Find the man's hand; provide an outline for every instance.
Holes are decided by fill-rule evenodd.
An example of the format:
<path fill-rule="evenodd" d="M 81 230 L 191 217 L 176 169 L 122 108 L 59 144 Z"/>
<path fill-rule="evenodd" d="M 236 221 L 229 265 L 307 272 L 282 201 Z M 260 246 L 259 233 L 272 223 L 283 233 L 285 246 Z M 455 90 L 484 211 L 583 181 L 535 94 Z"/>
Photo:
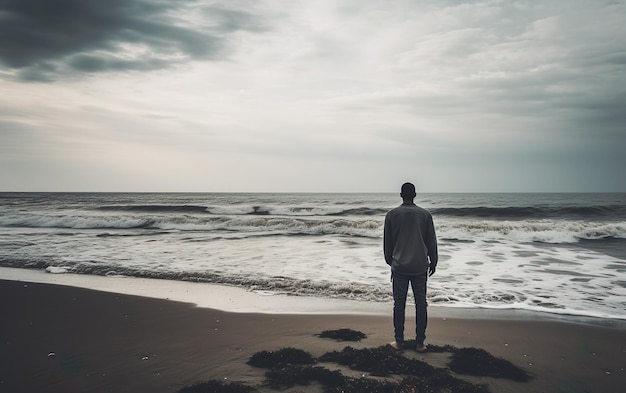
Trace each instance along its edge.
<path fill-rule="evenodd" d="M 429 264 L 429 277 L 431 276 L 435 273 L 436 269 L 436 264 L 431 264 L 433 263 Z"/>

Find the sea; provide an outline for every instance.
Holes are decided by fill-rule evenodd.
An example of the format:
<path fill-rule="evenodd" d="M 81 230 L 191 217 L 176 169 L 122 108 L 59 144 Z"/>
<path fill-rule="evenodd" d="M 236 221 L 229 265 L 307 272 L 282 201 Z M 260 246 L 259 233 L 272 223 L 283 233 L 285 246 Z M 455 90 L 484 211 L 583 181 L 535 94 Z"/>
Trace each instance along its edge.
<path fill-rule="evenodd" d="M 238 287 L 257 293 L 355 300 L 379 303 L 391 302 L 390 271 L 383 258 L 382 237 L 385 213 L 402 203 L 398 194 L 340 193 L 6 193 L 0 193 L 0 267 L 44 270 L 48 273 L 135 277 L 212 283 Z M 416 203 L 432 212 L 437 233 L 440 258 L 436 273 L 428 282 L 428 303 L 445 307 L 526 310 L 555 314 L 626 320 L 626 193 L 430 193 L 417 195 Z"/>

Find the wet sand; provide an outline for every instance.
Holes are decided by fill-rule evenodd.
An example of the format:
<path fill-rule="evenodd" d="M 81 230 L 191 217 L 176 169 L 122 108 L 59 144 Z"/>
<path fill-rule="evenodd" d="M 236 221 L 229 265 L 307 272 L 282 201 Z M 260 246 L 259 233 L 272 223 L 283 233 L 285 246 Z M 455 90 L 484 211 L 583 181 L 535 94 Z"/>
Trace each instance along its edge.
<path fill-rule="evenodd" d="M 238 381 L 264 392 L 274 391 L 263 385 L 266 370 L 246 364 L 252 355 L 262 350 L 273 351 L 287 347 L 303 349 L 316 357 L 330 351 L 339 351 L 348 345 L 357 348 L 375 348 L 392 341 L 391 317 L 378 315 L 236 313 L 198 307 L 193 304 L 58 285 L 17 281 L 0 280 L 0 337 L 0 392 L 176 392 L 185 386 L 207 380 Z M 429 320 L 427 344 L 480 348 L 509 361 L 528 372 L 533 379 L 525 383 L 500 378 L 453 375 L 473 383 L 487 383 L 491 392 L 621 392 L 626 383 L 626 330 L 621 323 L 611 327 L 553 320 L 461 317 L 456 313 L 439 309 Z M 316 336 L 320 331 L 351 327 L 368 335 L 367 339 L 354 343 L 340 342 Z M 447 367 L 450 354 L 405 352 L 404 356 L 424 361 L 436 367 Z M 314 383 L 308 386 L 296 386 L 282 392 L 321 392 L 321 385 Z M 408 318 L 406 331 L 411 331 L 414 319 Z M 368 375 L 345 369 L 354 376 Z"/>

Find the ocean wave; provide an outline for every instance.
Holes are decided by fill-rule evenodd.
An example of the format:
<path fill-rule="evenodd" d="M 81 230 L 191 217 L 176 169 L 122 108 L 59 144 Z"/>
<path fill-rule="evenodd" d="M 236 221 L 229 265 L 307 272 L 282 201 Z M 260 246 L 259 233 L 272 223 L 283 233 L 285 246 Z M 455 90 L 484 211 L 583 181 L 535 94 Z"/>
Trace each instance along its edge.
<path fill-rule="evenodd" d="M 99 265 L 91 263 L 70 263 L 52 264 L 40 262 L 12 264 L 0 259 L 0 266 L 40 269 L 52 274 L 84 274 L 89 275 L 133 277 L 227 285 L 239 287 L 255 292 L 300 296 L 344 299 L 391 304 L 391 290 L 389 284 L 370 284 L 340 281 L 317 281 L 278 276 L 271 277 L 249 274 L 228 275 L 217 273 L 158 271 L 107 265 Z M 535 293 L 503 288 L 492 290 L 484 289 L 480 291 L 457 290 L 430 288 L 427 301 L 433 306 L 493 309 L 514 309 L 544 312 L 553 314 L 572 315 L 626 320 L 623 309 L 614 304 L 605 304 L 602 308 L 590 306 L 583 307 L 583 303 L 573 303 L 566 297 L 564 302 L 557 298 Z M 410 306 L 414 303 L 409 299 Z"/>
<path fill-rule="evenodd" d="M 319 236 L 331 235 L 381 238 L 383 230 L 383 219 L 378 217 L 330 216 L 323 217 L 256 215 L 202 215 L 131 214 L 127 215 L 29 216 L 0 217 L 0 226 L 11 227 L 74 229 L 79 230 L 110 230 L 109 236 L 114 235 L 116 230 L 138 230 L 134 233 L 121 233 L 125 235 L 143 235 L 142 230 L 153 232 L 183 232 L 187 231 L 204 232 L 208 235 L 216 238 L 225 233 L 231 234 L 236 233 L 241 238 L 256 236 L 260 233 L 269 233 L 276 236 L 291 236 L 296 235 Z M 442 217 L 434 220 L 439 238 L 460 241 L 499 241 L 556 243 L 575 243 L 582 239 L 591 240 L 611 238 L 626 239 L 626 222 L 545 219 L 539 220 L 479 220 Z"/>
<path fill-rule="evenodd" d="M 626 206 L 620 205 L 599 205 L 597 206 L 574 206 L 556 207 L 552 206 L 538 207 L 486 207 L 482 206 L 476 207 L 457 207 L 435 208 L 431 209 L 431 213 L 436 216 L 467 217 L 502 219 L 556 218 L 569 219 L 583 218 L 586 219 L 592 218 L 613 219 L 618 220 L 626 218 Z"/>
<path fill-rule="evenodd" d="M 186 205 L 111 205 L 109 206 L 100 206 L 96 208 L 96 210 L 107 211 L 132 212 L 176 213 L 206 213 L 208 208 L 204 206 Z"/>
<path fill-rule="evenodd" d="M 461 221 L 463 222 L 441 220 L 437 225 L 438 234 L 441 238 L 465 241 L 485 240 L 496 241 L 510 241 L 528 243 L 536 242 L 557 244 L 562 243 L 575 243 L 582 239 L 589 240 L 597 240 L 609 238 L 619 238 L 626 239 L 626 223 L 571 221 L 549 220 L 514 221 Z"/>
<path fill-rule="evenodd" d="M 389 209 L 372 208 L 364 207 L 360 207 L 358 208 L 353 208 L 344 210 L 340 212 L 334 213 L 329 213 L 326 215 L 335 216 L 349 216 L 353 215 L 360 216 L 375 216 L 384 215 Z"/>
<path fill-rule="evenodd" d="M 361 206 L 340 207 L 336 205 L 324 206 L 309 206 L 253 205 L 239 204 L 224 206 L 179 205 L 164 205 L 152 204 L 150 205 L 111 205 L 95 207 L 99 211 L 138 212 L 155 213 L 209 214 L 218 215 L 264 215 L 287 216 L 384 216 L 389 209 L 384 208 Z M 496 220 L 509 219 L 523 220 L 528 219 L 554 218 L 565 219 L 600 219 L 619 220 L 626 219 L 626 206 L 620 205 L 600 205 L 596 206 L 567 206 L 563 207 L 545 206 L 491 207 L 480 206 L 476 207 L 454 207 L 436 208 L 429 209 L 434 216 L 451 217 L 492 219 Z"/>
<path fill-rule="evenodd" d="M 73 216 L 64 215 L 60 216 L 30 216 L 8 217 L 0 218 L 0 226 L 11 227 L 44 228 L 81 229 L 157 229 L 156 223 L 155 219 L 136 217 L 112 216 Z"/>
<path fill-rule="evenodd" d="M 346 208 L 335 205 L 323 206 L 308 206 L 254 205 L 233 205 L 231 206 L 211 206 L 207 208 L 208 212 L 215 215 L 263 215 L 295 217 L 315 217 L 338 216 L 360 216 L 364 217 L 379 216 L 383 216 L 389 209 L 364 207 L 354 207 Z"/>
<path fill-rule="evenodd" d="M 364 207 L 352 207 L 346 208 L 332 205 L 328 206 L 309 206 L 269 205 L 257 205 L 237 204 L 222 206 L 178 205 L 148 204 L 144 205 L 138 204 L 136 205 L 108 205 L 95 207 L 94 210 L 98 211 L 140 213 L 172 213 L 195 214 L 232 215 L 264 215 L 287 216 L 373 216 L 384 215 L 389 209 Z"/>
<path fill-rule="evenodd" d="M 83 274 L 107 276 L 123 276 L 158 279 L 221 284 L 243 287 L 252 291 L 268 291 L 279 294 L 285 294 L 299 296 L 316 296 L 371 301 L 385 301 L 389 299 L 389 291 L 387 286 L 380 286 L 350 282 L 341 282 L 302 280 L 288 277 L 271 277 L 257 276 L 253 274 L 225 275 L 215 273 L 159 271 L 144 270 L 124 267 L 74 263 L 70 264 L 66 263 L 59 266 L 50 265 L 46 266 L 38 265 L 37 267 L 60 274 L 65 273 Z"/>

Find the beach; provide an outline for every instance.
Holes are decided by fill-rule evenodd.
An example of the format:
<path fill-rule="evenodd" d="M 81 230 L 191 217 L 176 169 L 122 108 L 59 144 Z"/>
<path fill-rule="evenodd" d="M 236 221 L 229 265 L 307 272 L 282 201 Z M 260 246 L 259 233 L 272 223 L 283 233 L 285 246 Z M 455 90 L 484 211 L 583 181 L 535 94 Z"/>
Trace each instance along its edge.
<path fill-rule="evenodd" d="M 385 213 L 400 202 L 396 194 L 78 193 L 0 193 L 0 316 L 0 392 L 137 392 L 226 393 L 283 391 L 288 393 L 383 392 L 621 392 L 626 384 L 626 283 L 623 278 L 626 255 L 624 194 L 421 194 L 419 203 L 434 214 L 440 251 L 437 272 L 428 283 L 429 321 L 426 354 L 408 349 L 398 354 L 389 348 L 393 335 L 389 269 L 382 257 L 381 237 Z M 344 329 L 367 335 L 359 341 L 339 341 L 319 336 Z M 415 321 L 410 303 L 407 311 L 406 336 L 409 340 Z M 262 353 L 270 357 L 269 362 L 253 363 Z"/>
<path fill-rule="evenodd" d="M 238 381 L 261 392 L 275 391 L 263 385 L 266 370 L 246 364 L 251 356 L 260 351 L 274 351 L 289 347 L 303 349 L 316 358 L 330 351 L 340 351 L 347 345 L 357 349 L 383 346 L 391 340 L 391 316 L 377 314 L 269 313 L 231 312 L 196 306 L 192 303 L 100 291 L 64 285 L 0 279 L 2 352 L 0 368 L 0 392 L 176 392 L 184 387 L 207 380 Z M 469 319 L 438 308 L 429 319 L 427 344 L 480 348 L 525 370 L 532 378 L 526 382 L 517 382 L 503 378 L 452 375 L 475 384 L 487 384 L 490 392 L 620 392 L 626 382 L 626 330 L 622 324 L 594 324 L 524 317 L 493 318 L 494 310 L 483 319 L 477 309 Z M 341 342 L 316 336 L 323 330 L 349 328 L 365 333 L 368 337 L 358 342 Z M 436 367 L 447 367 L 448 353 L 418 353 L 406 350 L 401 356 L 419 359 Z M 294 392 L 322 392 L 321 384 L 313 382 L 307 386 L 296 386 L 281 391 Z M 368 373 L 342 368 L 347 375 L 369 378 Z M 410 316 L 407 321 L 407 332 L 415 321 Z M 337 367 L 330 364 L 317 363 L 322 366 Z"/>

